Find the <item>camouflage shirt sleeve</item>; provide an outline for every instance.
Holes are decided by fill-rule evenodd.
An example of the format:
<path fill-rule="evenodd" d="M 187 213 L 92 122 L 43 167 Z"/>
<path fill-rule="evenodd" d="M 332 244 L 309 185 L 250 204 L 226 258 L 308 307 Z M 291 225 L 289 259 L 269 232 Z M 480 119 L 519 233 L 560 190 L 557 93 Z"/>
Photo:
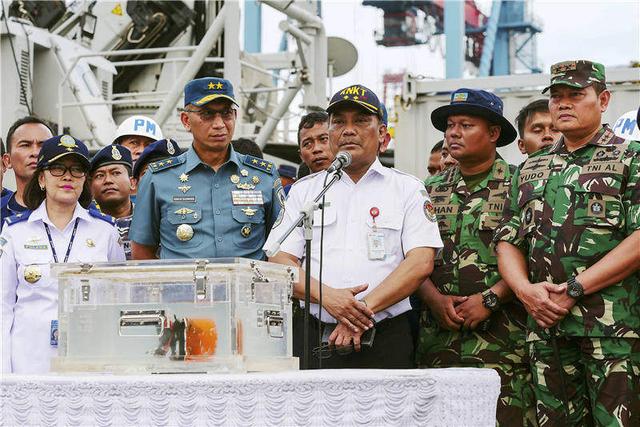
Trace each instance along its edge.
<path fill-rule="evenodd" d="M 526 240 L 518 236 L 518 231 L 520 227 L 521 210 L 518 204 L 518 181 L 520 173 L 520 166 L 512 176 L 509 192 L 504 207 L 503 216 L 501 221 L 494 234 L 494 242 L 505 241 L 510 243 L 522 249 L 526 249 Z"/>
<path fill-rule="evenodd" d="M 629 235 L 635 231 L 640 229 L 640 142 L 636 141 L 632 141 L 628 148 L 631 152 L 632 157 L 629 168 L 629 180 L 627 184 L 626 189 L 623 195 L 623 204 L 625 209 L 627 229 Z"/>

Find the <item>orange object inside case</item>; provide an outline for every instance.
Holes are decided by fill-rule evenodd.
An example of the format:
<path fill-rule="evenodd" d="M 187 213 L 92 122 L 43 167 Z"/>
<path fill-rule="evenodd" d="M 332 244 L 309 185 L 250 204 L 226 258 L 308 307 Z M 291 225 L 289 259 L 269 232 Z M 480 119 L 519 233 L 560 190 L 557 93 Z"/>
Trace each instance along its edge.
<path fill-rule="evenodd" d="M 214 355 L 216 349 L 218 336 L 215 322 L 211 319 L 186 319 L 187 323 L 186 330 L 185 360 L 196 360 L 206 358 Z"/>

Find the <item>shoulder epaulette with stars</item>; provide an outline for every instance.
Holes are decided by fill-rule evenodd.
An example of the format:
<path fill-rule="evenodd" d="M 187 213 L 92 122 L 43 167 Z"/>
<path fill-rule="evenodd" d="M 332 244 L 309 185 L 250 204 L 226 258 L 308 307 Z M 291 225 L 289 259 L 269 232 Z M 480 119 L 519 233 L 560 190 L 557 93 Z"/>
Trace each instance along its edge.
<path fill-rule="evenodd" d="M 178 165 L 183 163 L 186 161 L 186 157 L 182 156 L 172 157 L 165 159 L 149 163 L 149 166 L 148 166 L 152 173 L 158 172 Z"/>
<path fill-rule="evenodd" d="M 111 216 L 103 213 L 96 209 L 88 209 L 88 212 L 92 217 L 97 218 L 109 223 L 109 224 L 113 225 L 116 223 L 115 219 Z"/>
<path fill-rule="evenodd" d="M 29 218 L 33 211 L 29 210 L 28 210 L 16 214 L 6 218 L 6 221 L 5 219 L 7 225 L 12 225 L 26 220 Z"/>
<path fill-rule="evenodd" d="M 274 164 L 272 162 L 262 159 L 248 155 L 245 155 L 242 161 L 244 164 L 267 173 L 271 174 L 274 168 Z"/>

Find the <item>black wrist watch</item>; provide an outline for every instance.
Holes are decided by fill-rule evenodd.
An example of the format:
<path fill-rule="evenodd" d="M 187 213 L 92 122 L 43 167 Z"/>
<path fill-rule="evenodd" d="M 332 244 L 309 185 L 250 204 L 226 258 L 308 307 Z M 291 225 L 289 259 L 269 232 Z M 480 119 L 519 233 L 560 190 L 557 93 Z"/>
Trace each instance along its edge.
<path fill-rule="evenodd" d="M 577 281 L 575 276 L 572 276 L 567 282 L 567 289 L 566 293 L 571 297 L 578 300 L 584 296 L 584 289 L 581 283 Z"/>
<path fill-rule="evenodd" d="M 500 305 L 499 300 L 497 296 L 492 290 L 488 289 L 482 293 L 482 302 L 484 307 L 493 312 L 499 309 Z"/>

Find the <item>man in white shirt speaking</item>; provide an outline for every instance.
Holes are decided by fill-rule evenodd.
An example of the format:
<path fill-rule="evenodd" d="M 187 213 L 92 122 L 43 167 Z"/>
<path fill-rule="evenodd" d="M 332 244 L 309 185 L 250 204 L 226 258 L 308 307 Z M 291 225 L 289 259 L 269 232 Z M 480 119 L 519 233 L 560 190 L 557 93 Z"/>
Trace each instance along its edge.
<path fill-rule="evenodd" d="M 315 317 L 310 326 L 310 367 L 317 367 L 321 357 L 323 368 L 410 368 L 414 366 L 414 350 L 408 322 L 409 297 L 432 272 L 435 253 L 442 245 L 436 221 L 435 211 L 423 185 L 417 178 L 383 166 L 377 158 L 379 147 L 385 143 L 386 127 L 383 122 L 381 104 L 375 93 L 361 85 L 352 85 L 336 93 L 328 105 L 330 146 L 333 152 L 346 151 L 351 154 L 352 162 L 345 167 L 343 177 L 329 189 L 325 197 L 324 219 L 321 210 L 314 213 L 311 259 L 311 314 Z M 303 206 L 317 196 L 333 174 L 322 171 L 298 180 L 292 187 L 280 217 L 269 235 L 265 248 L 271 248 L 291 225 L 297 221 Z M 299 267 L 304 260 L 305 244 L 302 227 L 298 227 L 281 245 L 279 252 L 270 257 L 270 261 Z M 294 324 L 294 354 L 301 357 L 303 349 L 302 339 L 303 321 Z M 294 297 L 304 300 L 304 271 L 300 267 L 300 279 L 294 288 Z M 321 276 L 322 282 L 322 312 L 318 307 Z M 324 231 L 321 255 L 321 227 Z M 320 336 L 327 345 L 319 346 Z M 322 322 L 319 328 L 317 320 L 320 315 Z"/>

